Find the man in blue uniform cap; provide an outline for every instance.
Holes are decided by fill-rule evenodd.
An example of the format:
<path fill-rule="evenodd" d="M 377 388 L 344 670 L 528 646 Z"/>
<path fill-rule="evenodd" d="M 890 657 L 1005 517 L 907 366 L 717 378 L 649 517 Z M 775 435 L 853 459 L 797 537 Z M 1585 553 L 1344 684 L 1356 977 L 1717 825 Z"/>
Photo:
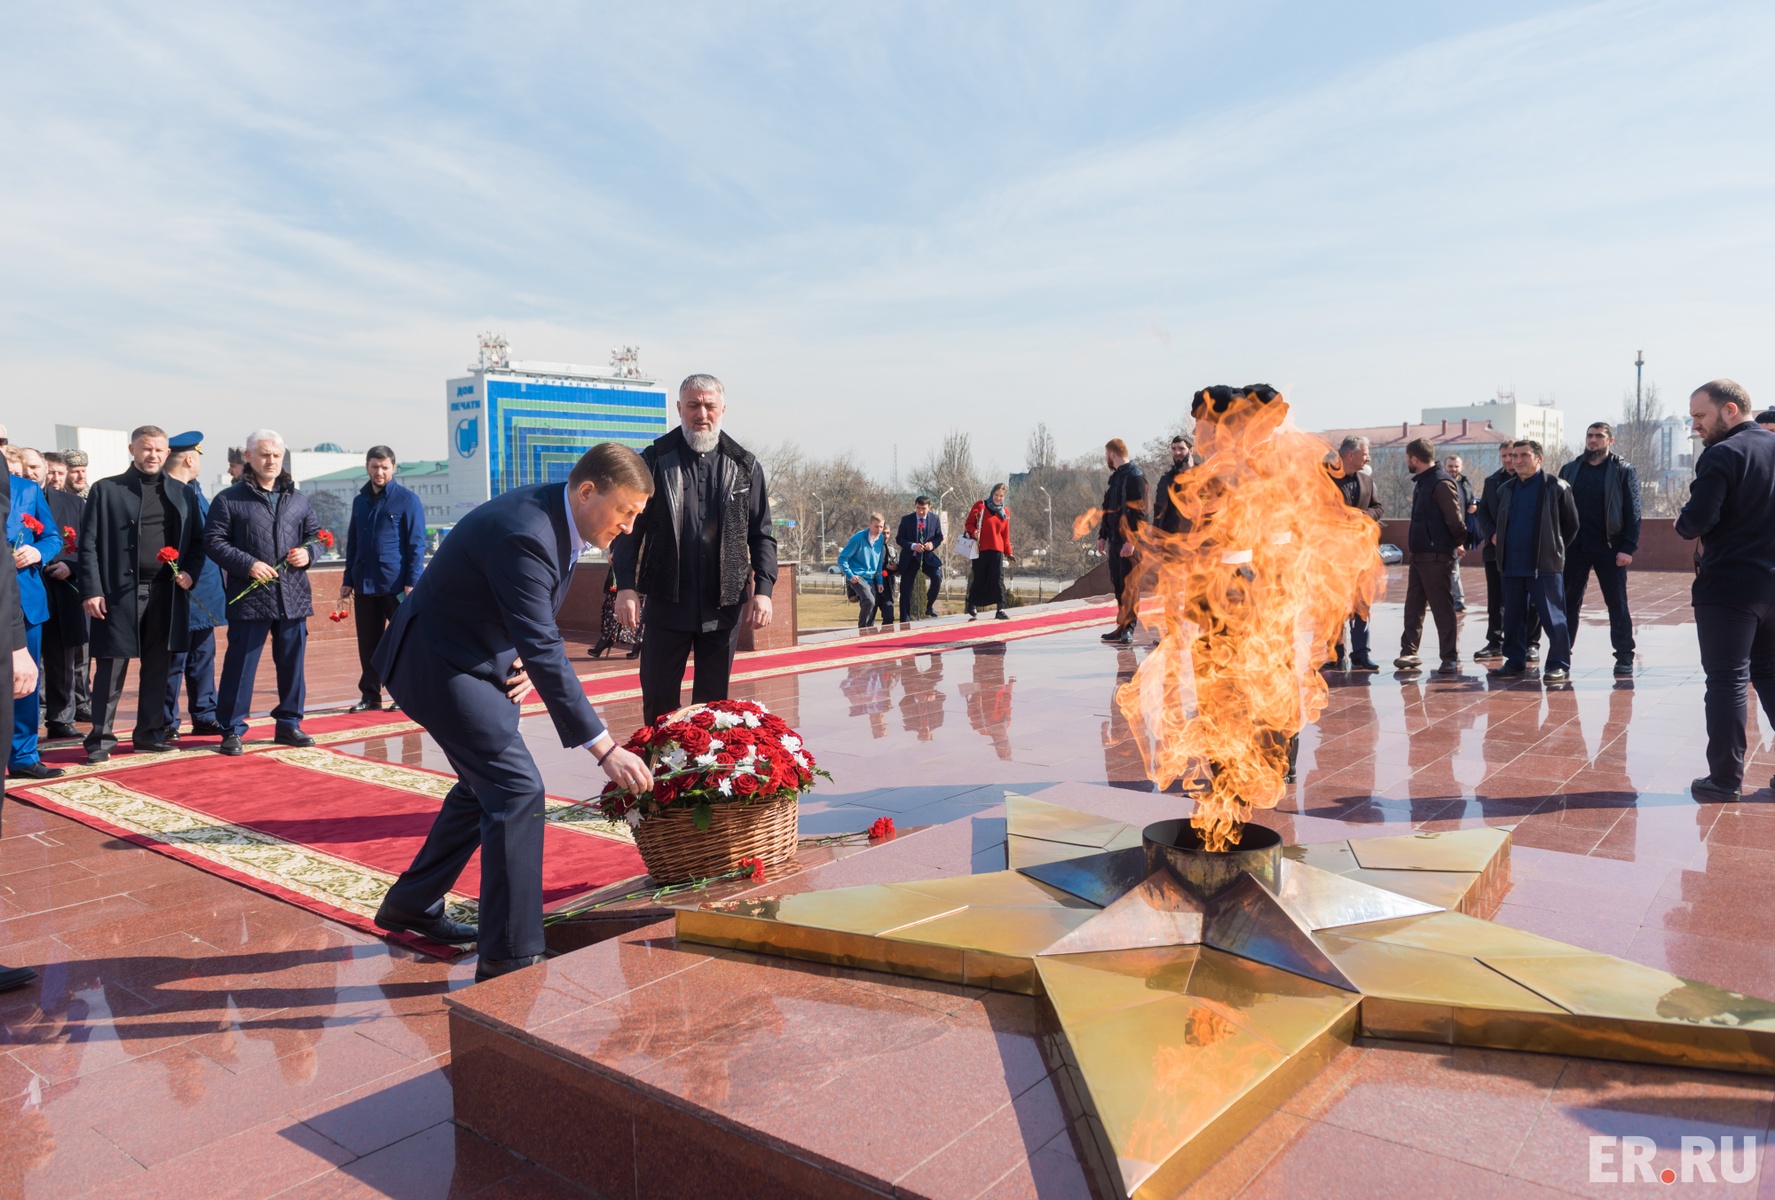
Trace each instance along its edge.
<path fill-rule="evenodd" d="M 217 720 L 217 695 L 215 661 L 215 628 L 226 624 L 226 597 L 219 566 L 207 561 L 191 592 L 188 617 L 189 645 L 187 652 L 171 654 L 166 695 L 166 727 L 169 741 L 179 736 L 181 690 L 188 696 L 193 735 L 222 736 L 225 732 Z M 207 520 L 210 503 L 200 484 L 203 433 L 197 431 L 188 431 L 169 438 L 169 456 L 163 470 L 169 477 L 181 480 L 195 495 L 201 520 Z"/>

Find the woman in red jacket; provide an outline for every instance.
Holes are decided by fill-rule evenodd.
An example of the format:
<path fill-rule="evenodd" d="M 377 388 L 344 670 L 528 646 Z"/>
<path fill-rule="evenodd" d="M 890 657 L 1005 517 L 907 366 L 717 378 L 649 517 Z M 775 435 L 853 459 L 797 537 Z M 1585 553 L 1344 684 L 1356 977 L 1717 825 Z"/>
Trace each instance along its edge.
<path fill-rule="evenodd" d="M 966 611 L 970 620 L 977 619 L 976 609 L 990 604 L 996 607 L 996 619 L 1009 619 L 1004 607 L 1005 602 L 1004 563 L 1014 558 L 1009 537 L 1008 511 L 1004 506 L 1007 485 L 1000 483 L 993 487 L 987 499 L 976 503 L 970 511 L 965 523 L 964 533 L 978 542 L 978 556 L 974 559 L 966 603 Z"/>

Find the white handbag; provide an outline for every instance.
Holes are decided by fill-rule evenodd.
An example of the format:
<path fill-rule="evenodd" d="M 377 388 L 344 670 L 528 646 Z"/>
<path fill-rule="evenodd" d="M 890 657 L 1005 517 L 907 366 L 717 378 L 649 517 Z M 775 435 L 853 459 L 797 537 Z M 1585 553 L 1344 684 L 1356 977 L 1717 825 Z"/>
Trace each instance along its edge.
<path fill-rule="evenodd" d="M 955 546 L 955 551 L 958 556 L 970 560 L 977 559 L 979 553 L 978 540 L 964 534 L 957 539 Z"/>

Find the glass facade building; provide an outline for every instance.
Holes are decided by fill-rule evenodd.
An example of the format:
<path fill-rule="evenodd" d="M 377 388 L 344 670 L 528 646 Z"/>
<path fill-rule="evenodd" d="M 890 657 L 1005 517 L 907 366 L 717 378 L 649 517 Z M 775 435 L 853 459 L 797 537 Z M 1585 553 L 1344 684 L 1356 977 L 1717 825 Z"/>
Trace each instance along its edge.
<path fill-rule="evenodd" d="M 667 395 L 651 380 L 608 377 L 565 365 L 513 363 L 508 367 L 477 369 L 470 376 L 449 380 L 446 385 L 452 521 L 484 501 L 511 489 L 540 483 L 565 482 L 574 463 L 592 444 L 612 440 L 639 450 L 664 433 L 667 427 Z"/>

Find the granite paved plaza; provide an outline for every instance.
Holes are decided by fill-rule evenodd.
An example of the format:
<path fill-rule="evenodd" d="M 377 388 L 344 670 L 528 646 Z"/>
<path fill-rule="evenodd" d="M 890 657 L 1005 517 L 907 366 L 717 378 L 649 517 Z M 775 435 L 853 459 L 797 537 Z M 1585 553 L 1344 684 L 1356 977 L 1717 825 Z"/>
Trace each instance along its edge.
<path fill-rule="evenodd" d="M 538 1196 L 583 1194 L 545 1170 L 453 1125 L 445 994 L 469 986 L 474 960 L 442 965 L 59 817 L 9 803 L 0 848 L 0 961 L 38 967 L 41 984 L 0 997 L 0 1196 Z M 1737 990 L 1775 998 L 1775 903 L 1767 891 L 1775 849 L 1770 752 L 1756 749 L 1743 802 L 1699 806 L 1686 789 L 1702 768 L 1700 684 L 1684 576 L 1647 573 L 1632 580 L 1643 665 L 1632 681 L 1616 681 L 1600 612 L 1583 623 L 1570 688 L 1489 685 L 1476 664 L 1462 678 L 1339 677 L 1327 713 L 1303 738 L 1299 784 L 1285 807 L 1263 817 L 1293 843 L 1496 823 L 1516 826 L 1512 884 L 1497 921 Z M 1647 1134 L 1673 1146 L 1681 1133 L 1766 1135 L 1775 1081 L 1704 1072 L 1361 1040 L 1196 1186 L 1200 1195 L 1502 1196 L 1630 1193 L 1626 1185 L 1586 1183 L 1590 1134 Z M 803 807 L 803 834 L 855 832 L 885 813 L 904 828 L 966 821 L 994 811 L 1007 789 L 1071 802 L 1084 785 L 1142 788 L 1139 761 L 1110 697 L 1147 649 L 1118 650 L 1075 632 L 768 681 L 756 695 L 796 726 L 836 777 Z M 969 1064 L 1008 1098 L 944 1144 L 901 1145 L 910 1195 L 1083 1195 L 1084 1181 L 1044 1086 L 1008 1034 L 1002 1059 Z M 560 750 L 543 716 L 525 723 L 552 793 L 584 794 L 595 786 L 589 758 Z M 1025 1161 L 947 1170 L 991 1122 L 1020 1128 Z M 339 748 L 417 765 L 442 766 L 428 738 L 414 733 Z M 1375 658 L 1389 661 L 1398 646 L 1398 573 L 1376 621 Z M 639 1031 L 632 1049 L 642 1059 L 692 1053 L 696 1047 Z M 802 980 L 782 993 L 804 1007 L 836 993 Z M 605 710 L 618 729 L 639 722 L 636 702 Z M 1705 1187 L 1707 1194 L 1758 1194 L 1755 1183 Z M 1482 582 L 1469 571 L 1469 604 L 1482 609 Z M 1483 635 L 1468 628 L 1461 641 L 1469 655 Z"/>

